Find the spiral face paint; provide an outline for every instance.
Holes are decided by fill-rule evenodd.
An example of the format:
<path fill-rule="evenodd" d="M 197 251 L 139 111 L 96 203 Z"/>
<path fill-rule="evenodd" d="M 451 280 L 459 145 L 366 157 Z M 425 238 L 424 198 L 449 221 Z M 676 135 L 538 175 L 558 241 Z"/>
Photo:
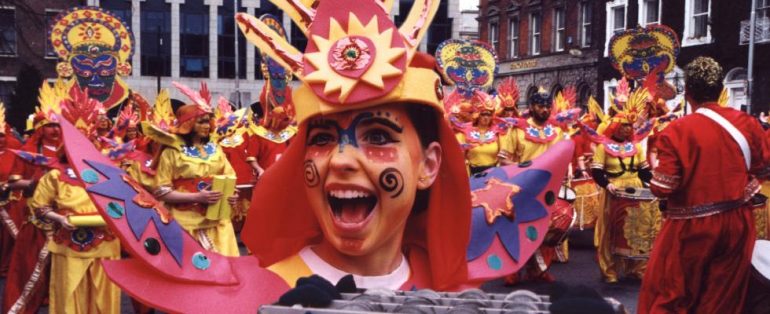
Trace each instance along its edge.
<path fill-rule="evenodd" d="M 390 241 L 398 241 L 397 233 L 402 233 L 412 208 L 417 190 L 417 179 L 423 154 L 417 132 L 402 105 L 390 104 L 364 110 L 357 110 L 319 117 L 307 122 L 304 167 L 305 190 L 314 213 L 322 229 L 326 241 L 344 256 L 361 256 L 381 248 Z"/>

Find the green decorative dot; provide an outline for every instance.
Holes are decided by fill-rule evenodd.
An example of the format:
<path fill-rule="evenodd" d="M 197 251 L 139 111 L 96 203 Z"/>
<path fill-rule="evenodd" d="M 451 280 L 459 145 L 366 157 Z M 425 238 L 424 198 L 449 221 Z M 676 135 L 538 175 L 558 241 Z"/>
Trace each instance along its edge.
<path fill-rule="evenodd" d="M 192 262 L 194 267 L 200 270 L 205 270 L 209 268 L 211 264 L 211 262 L 206 255 L 200 252 L 198 252 L 194 254 L 192 258 Z"/>
<path fill-rule="evenodd" d="M 500 258 L 495 254 L 490 254 L 487 258 L 487 264 L 490 269 L 495 270 L 500 270 L 502 267 L 502 262 Z"/>
<path fill-rule="evenodd" d="M 538 232 L 536 228 L 533 226 L 528 226 L 526 231 L 526 235 L 529 240 L 534 241 L 536 240 L 538 236 Z"/>
<path fill-rule="evenodd" d="M 91 184 L 97 183 L 99 179 L 98 175 L 94 170 L 90 169 L 86 169 L 81 172 L 81 177 L 84 182 Z"/>
<path fill-rule="evenodd" d="M 107 211 L 109 216 L 115 219 L 117 219 L 122 218 L 125 212 L 124 207 L 119 204 L 115 202 L 109 202 L 107 206 Z"/>

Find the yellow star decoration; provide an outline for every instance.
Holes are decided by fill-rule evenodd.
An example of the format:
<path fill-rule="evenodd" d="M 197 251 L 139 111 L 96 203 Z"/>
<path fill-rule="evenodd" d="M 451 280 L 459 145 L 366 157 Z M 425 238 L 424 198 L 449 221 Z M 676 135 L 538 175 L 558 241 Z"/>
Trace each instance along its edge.
<path fill-rule="evenodd" d="M 340 91 L 339 101 L 343 103 L 360 80 L 372 86 L 382 89 L 384 85 L 383 79 L 401 74 L 403 72 L 391 64 L 407 51 L 403 48 L 390 48 L 394 28 L 389 28 L 380 34 L 378 27 L 378 20 L 376 14 L 365 27 L 351 11 L 350 15 L 347 34 L 335 19 L 331 19 L 329 39 L 316 35 L 311 36 L 319 51 L 305 54 L 305 58 L 318 70 L 305 76 L 304 81 L 311 83 L 325 83 L 324 94 L 328 95 L 336 91 Z M 350 78 L 339 74 L 329 65 L 328 54 L 332 49 L 333 45 L 341 38 L 356 35 L 369 38 L 375 46 L 369 48 L 375 50 L 375 58 L 367 71 L 358 79 Z"/>
<path fill-rule="evenodd" d="M 494 223 L 495 219 L 500 216 L 505 216 L 511 219 L 515 219 L 513 211 L 514 205 L 511 198 L 522 190 L 519 186 L 502 181 L 497 178 L 493 178 L 488 181 L 486 187 L 472 192 L 472 207 L 480 206 L 484 208 L 486 219 L 488 224 Z"/>

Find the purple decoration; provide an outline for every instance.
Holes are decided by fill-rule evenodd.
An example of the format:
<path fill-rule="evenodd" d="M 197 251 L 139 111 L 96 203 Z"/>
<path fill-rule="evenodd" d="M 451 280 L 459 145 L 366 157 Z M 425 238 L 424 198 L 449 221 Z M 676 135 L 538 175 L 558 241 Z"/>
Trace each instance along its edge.
<path fill-rule="evenodd" d="M 127 183 L 123 179 L 124 171 L 116 167 L 89 160 L 84 160 L 84 162 L 109 179 L 97 184 L 93 185 L 87 189 L 88 191 L 111 199 L 124 201 L 125 207 L 125 215 L 129 225 L 133 232 L 136 240 L 140 240 L 150 220 L 154 222 L 163 243 L 180 267 L 182 267 L 183 247 L 183 236 L 184 230 L 176 221 L 172 220 L 167 224 L 163 223 L 159 215 L 154 209 L 144 208 L 136 204 L 133 200 L 138 193 Z"/>
<path fill-rule="evenodd" d="M 467 250 L 467 260 L 472 261 L 481 256 L 489 249 L 496 235 L 499 236 L 500 241 L 510 256 L 518 262 L 520 254 L 519 223 L 531 222 L 548 216 L 548 212 L 541 202 L 536 199 L 549 182 L 551 175 L 549 171 L 534 169 L 525 170 L 510 179 L 503 168 L 495 167 L 482 174 L 471 177 L 470 185 L 472 192 L 485 187 L 491 178 L 496 178 L 508 183 L 514 184 L 521 187 L 521 191 L 512 198 L 515 213 L 514 220 L 504 218 L 496 219 L 492 225 L 487 223 L 483 207 L 473 207 L 472 212 L 472 225 L 470 245 Z"/>

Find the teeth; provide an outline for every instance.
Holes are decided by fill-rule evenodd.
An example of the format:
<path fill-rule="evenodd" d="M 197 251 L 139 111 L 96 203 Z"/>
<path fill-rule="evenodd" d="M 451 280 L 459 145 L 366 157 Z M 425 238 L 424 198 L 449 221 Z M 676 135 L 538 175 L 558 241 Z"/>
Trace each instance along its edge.
<path fill-rule="evenodd" d="M 328 193 L 334 198 L 344 199 L 365 198 L 370 196 L 369 193 L 363 191 L 345 190 L 333 190 Z"/>

